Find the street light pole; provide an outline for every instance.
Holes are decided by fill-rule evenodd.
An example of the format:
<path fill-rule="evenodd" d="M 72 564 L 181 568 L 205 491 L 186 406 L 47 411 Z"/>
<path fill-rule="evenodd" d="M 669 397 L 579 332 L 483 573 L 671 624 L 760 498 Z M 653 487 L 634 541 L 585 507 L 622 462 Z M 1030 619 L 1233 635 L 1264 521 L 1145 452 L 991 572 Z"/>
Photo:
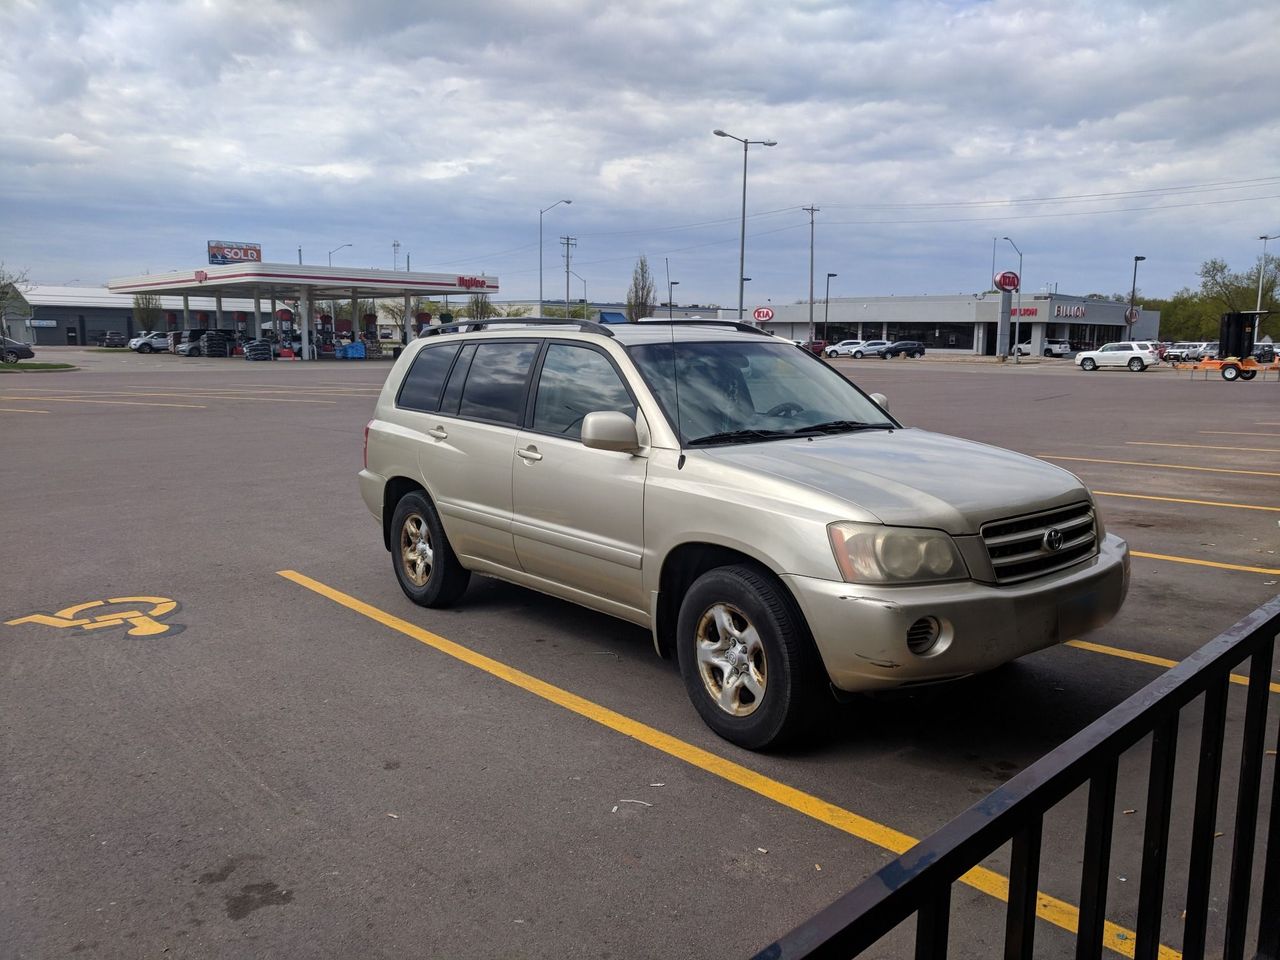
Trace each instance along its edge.
<path fill-rule="evenodd" d="M 1258 237 L 1263 243 L 1262 261 L 1259 271 L 1259 279 L 1257 293 L 1256 312 L 1260 314 L 1262 301 L 1263 283 L 1267 260 L 1267 240 L 1280 238 L 1280 234 L 1276 235 L 1262 235 Z"/>
<path fill-rule="evenodd" d="M 539 306 L 538 315 L 541 316 L 543 308 L 543 214 L 556 206 L 563 204 L 571 204 L 573 200 L 567 199 L 557 201 L 548 207 L 539 210 Z"/>
<path fill-rule="evenodd" d="M 584 294 L 583 301 L 584 305 L 583 310 L 583 319 L 586 320 L 590 318 L 587 316 L 588 310 L 587 281 L 574 271 L 571 271 L 573 276 L 580 280 L 583 284 Z"/>
<path fill-rule="evenodd" d="M 824 311 L 823 334 L 823 341 L 827 339 L 828 332 L 829 302 L 830 280 L 839 274 L 828 272 L 826 275 L 826 291 L 824 297 Z"/>
<path fill-rule="evenodd" d="M 352 243 L 345 243 L 336 248 L 335 249 L 328 251 L 328 265 L 332 268 L 332 254 L 344 248 L 351 247 Z"/>
<path fill-rule="evenodd" d="M 673 319 L 673 296 L 672 289 L 675 285 L 679 285 L 679 281 L 674 281 L 668 280 L 668 296 L 669 320 Z"/>
<path fill-rule="evenodd" d="M 1135 256 L 1133 258 L 1133 275 L 1131 287 L 1131 293 L 1128 310 L 1126 314 L 1126 321 L 1131 329 L 1137 318 L 1135 310 L 1136 292 L 1136 280 L 1137 266 L 1139 262 L 1145 260 L 1145 256 Z"/>
<path fill-rule="evenodd" d="M 814 246 L 815 214 L 821 210 L 812 205 L 802 209 L 810 215 L 810 224 L 811 230 L 810 245 L 809 282 L 809 318 L 808 339 L 811 343 L 815 339 L 814 322 L 814 285 L 813 281 L 814 273 Z"/>
<path fill-rule="evenodd" d="M 1015 364 L 1020 363 L 1020 334 L 1019 330 L 1021 310 L 1020 306 L 1021 288 L 1022 284 L 1023 254 L 1011 238 L 1005 236 L 1004 240 L 1008 241 L 1018 254 L 1019 258 L 1017 296 L 1014 321 L 1013 351 Z"/>
<path fill-rule="evenodd" d="M 740 239 L 738 319 L 742 321 L 744 308 L 745 236 L 747 170 L 747 160 L 748 148 L 751 143 L 769 147 L 776 146 L 777 142 L 772 140 L 751 140 L 738 137 L 719 129 L 711 131 L 718 137 L 733 139 L 743 144 L 743 176 Z"/>

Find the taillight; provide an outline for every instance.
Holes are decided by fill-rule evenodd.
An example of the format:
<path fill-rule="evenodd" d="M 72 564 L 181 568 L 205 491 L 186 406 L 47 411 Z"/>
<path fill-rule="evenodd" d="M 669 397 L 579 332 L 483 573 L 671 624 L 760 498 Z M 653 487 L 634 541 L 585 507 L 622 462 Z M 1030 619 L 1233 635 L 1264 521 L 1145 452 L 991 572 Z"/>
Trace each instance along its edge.
<path fill-rule="evenodd" d="M 371 420 L 364 425 L 363 434 L 363 466 L 367 471 L 368 465 L 368 446 L 369 430 L 373 421 Z"/>

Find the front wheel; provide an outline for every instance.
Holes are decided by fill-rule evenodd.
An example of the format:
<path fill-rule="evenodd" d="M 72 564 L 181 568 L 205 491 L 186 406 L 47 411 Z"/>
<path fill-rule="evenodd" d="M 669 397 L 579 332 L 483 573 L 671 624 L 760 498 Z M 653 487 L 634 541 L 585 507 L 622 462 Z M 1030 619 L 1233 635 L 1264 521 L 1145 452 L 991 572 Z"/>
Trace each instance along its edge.
<path fill-rule="evenodd" d="M 1081 363 L 1082 369 L 1086 371 L 1093 371 L 1097 369 L 1097 364 L 1095 360 L 1091 358 L 1085 358 Z"/>
<path fill-rule="evenodd" d="M 683 598 L 677 623 L 677 646 L 681 672 L 691 700 L 704 721 L 717 735 L 747 749 L 762 749 L 780 745 L 806 729 L 820 694 L 816 669 L 804 621 L 779 583 L 767 574 L 744 564 L 713 569 L 697 579 Z"/>
<path fill-rule="evenodd" d="M 1226 364 L 1221 369 L 1221 376 L 1225 381 L 1232 382 L 1240 378 L 1241 374 L 1239 367 L 1233 364 Z"/>
<path fill-rule="evenodd" d="M 1146 368 L 1144 363 L 1139 357 L 1134 357 L 1127 364 L 1128 368 L 1133 372 L 1141 372 Z"/>
<path fill-rule="evenodd" d="M 15 364 L 19 362 L 19 358 L 18 353 L 14 350 L 6 350 L 0 358 L 6 364 Z"/>
<path fill-rule="evenodd" d="M 143 343 L 137 348 L 137 352 L 142 353 L 149 353 L 153 352 L 153 347 L 147 343 Z"/>
<path fill-rule="evenodd" d="M 398 503 L 392 517 L 391 546 L 393 565 L 399 584 L 408 598 L 418 605 L 429 607 L 446 607 L 452 605 L 464 592 L 469 582 L 470 572 L 462 567 L 448 541 L 434 506 L 422 492 L 407 493 Z"/>

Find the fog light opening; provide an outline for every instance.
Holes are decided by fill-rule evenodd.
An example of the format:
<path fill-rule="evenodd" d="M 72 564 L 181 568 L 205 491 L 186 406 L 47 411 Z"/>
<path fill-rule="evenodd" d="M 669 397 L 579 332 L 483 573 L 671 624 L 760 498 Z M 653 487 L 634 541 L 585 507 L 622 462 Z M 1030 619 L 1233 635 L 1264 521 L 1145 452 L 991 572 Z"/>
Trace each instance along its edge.
<path fill-rule="evenodd" d="M 917 619 L 907 630 L 906 639 L 908 649 L 917 656 L 927 656 L 938 653 L 945 648 L 946 644 L 940 644 L 944 633 L 942 623 L 936 618 L 931 616 Z"/>

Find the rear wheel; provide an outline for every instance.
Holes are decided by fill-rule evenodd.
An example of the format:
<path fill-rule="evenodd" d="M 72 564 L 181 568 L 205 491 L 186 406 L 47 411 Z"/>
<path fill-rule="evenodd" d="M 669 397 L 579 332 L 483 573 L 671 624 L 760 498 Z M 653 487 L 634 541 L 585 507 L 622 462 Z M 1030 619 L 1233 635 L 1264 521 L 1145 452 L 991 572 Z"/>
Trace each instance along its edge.
<path fill-rule="evenodd" d="M 1134 372 L 1141 372 L 1145 369 L 1145 365 L 1141 358 L 1135 357 L 1129 361 L 1127 365 L 1130 370 Z"/>
<path fill-rule="evenodd" d="M 1257 374 L 1257 370 L 1240 370 L 1240 379 L 1247 381 L 1252 380 Z"/>
<path fill-rule="evenodd" d="M 1233 364 L 1224 364 L 1221 369 L 1221 375 L 1224 380 L 1231 382 L 1240 378 L 1241 374 L 1239 367 Z"/>
<path fill-rule="evenodd" d="M 426 607 L 446 607 L 451 605 L 465 592 L 471 573 L 462 567 L 448 542 L 435 508 L 423 493 L 415 491 L 407 494 L 399 501 L 393 514 L 391 548 L 393 564 L 398 581 L 403 591 L 413 602 Z"/>
<path fill-rule="evenodd" d="M 1095 360 L 1091 358 L 1086 358 L 1081 361 L 1081 368 L 1086 371 L 1093 371 L 1097 369 L 1097 364 Z"/>
<path fill-rule="evenodd" d="M 818 673 L 804 621 L 783 589 L 771 576 L 750 566 L 736 565 L 710 570 L 695 581 L 683 599 L 676 627 L 679 663 L 688 694 L 705 723 L 720 736 L 749 750 L 778 746 L 805 730 L 820 699 Z"/>

